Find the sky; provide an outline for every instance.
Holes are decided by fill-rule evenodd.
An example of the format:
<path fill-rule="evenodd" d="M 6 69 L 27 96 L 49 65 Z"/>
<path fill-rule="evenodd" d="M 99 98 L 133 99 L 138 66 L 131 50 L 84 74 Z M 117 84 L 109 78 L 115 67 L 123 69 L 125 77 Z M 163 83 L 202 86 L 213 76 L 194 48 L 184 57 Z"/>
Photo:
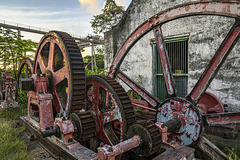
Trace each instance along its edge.
<path fill-rule="evenodd" d="M 77 37 L 85 37 L 89 34 L 94 35 L 91 26 L 90 21 L 94 15 L 100 14 L 102 9 L 104 5 L 104 0 L 40 0 L 0 0 L 0 22 L 6 21 L 6 23 L 22 25 L 30 26 L 33 28 L 42 28 L 48 30 L 55 30 L 64 31 L 69 33 Z M 43 35 L 33 34 L 21 32 L 25 39 L 31 39 L 37 43 Z M 132 0 L 116 0 L 117 4 L 125 7 L 125 9 L 127 8 L 131 1 Z"/>

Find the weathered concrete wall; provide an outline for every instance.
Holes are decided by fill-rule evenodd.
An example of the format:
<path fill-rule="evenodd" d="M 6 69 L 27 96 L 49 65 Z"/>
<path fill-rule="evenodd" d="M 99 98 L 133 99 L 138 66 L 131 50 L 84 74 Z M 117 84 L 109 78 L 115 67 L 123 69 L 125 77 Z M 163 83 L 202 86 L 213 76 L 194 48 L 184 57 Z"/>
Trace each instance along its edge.
<path fill-rule="evenodd" d="M 190 17 L 176 20 L 167 23 L 162 26 L 164 37 L 189 34 L 189 67 L 188 90 L 189 93 L 206 67 L 210 59 L 214 54 L 229 30 L 231 25 L 234 23 L 234 20 L 226 17 L 208 16 L 198 16 L 194 17 Z M 119 25 L 115 26 L 111 31 L 105 33 L 106 64 L 108 68 L 112 60 L 113 56 L 121 46 L 129 35 L 142 23 L 150 17 L 161 11 L 170 7 L 190 1 L 191 0 L 133 0 L 129 7 L 125 16 L 122 20 Z M 153 51 L 150 40 L 154 37 L 152 31 L 145 36 L 133 47 L 125 58 L 121 66 L 122 69 L 124 69 L 126 74 L 136 81 L 137 81 L 147 90 L 152 93 L 154 92 L 154 58 Z M 223 103 L 229 104 L 231 110 L 239 106 L 240 98 L 239 99 L 240 91 L 240 86 L 239 82 L 240 78 L 239 68 L 240 62 L 240 46 L 238 41 L 238 43 L 214 80 L 208 90 L 220 98 Z M 140 74 L 142 78 L 138 78 Z M 124 85 L 126 89 L 128 88 Z"/>

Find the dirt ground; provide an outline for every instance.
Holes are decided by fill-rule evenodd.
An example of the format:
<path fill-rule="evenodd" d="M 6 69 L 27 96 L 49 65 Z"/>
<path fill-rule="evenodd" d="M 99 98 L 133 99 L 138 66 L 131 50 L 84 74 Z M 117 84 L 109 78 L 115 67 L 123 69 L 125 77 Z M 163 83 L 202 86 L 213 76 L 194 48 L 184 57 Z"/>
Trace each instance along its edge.
<path fill-rule="evenodd" d="M 27 147 L 27 151 L 30 155 L 32 160 L 55 160 L 55 158 L 44 149 L 37 140 L 33 139 L 26 131 L 24 132 L 20 135 L 19 139 L 24 141 L 26 143 Z M 16 125 L 11 127 L 15 127 L 23 125 L 24 124 L 20 121 L 15 121 L 13 125 Z"/>

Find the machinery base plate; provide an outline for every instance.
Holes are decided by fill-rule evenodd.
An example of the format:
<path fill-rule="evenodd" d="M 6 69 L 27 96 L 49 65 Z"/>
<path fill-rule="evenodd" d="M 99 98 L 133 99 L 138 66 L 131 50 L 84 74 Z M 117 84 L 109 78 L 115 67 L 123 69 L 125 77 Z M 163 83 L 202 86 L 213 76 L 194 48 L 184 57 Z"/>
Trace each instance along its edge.
<path fill-rule="evenodd" d="M 25 125 L 26 126 L 26 130 L 28 133 L 32 135 L 43 145 L 45 149 L 57 159 L 72 160 L 74 159 L 79 160 L 87 160 L 85 159 L 92 160 L 96 160 L 97 158 L 97 153 L 96 153 L 89 149 L 83 146 L 79 143 L 78 142 L 67 145 L 66 144 L 62 144 L 58 142 L 53 138 L 49 137 L 43 138 L 40 131 L 30 123 L 29 122 L 26 116 L 19 117 Z"/>

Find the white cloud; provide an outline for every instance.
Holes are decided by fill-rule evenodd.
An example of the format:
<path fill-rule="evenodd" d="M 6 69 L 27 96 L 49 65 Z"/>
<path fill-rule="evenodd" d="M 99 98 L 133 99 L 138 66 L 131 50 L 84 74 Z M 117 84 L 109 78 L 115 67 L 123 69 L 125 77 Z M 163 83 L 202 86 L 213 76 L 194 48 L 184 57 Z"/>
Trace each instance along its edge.
<path fill-rule="evenodd" d="M 127 0 L 115 0 L 116 4 L 119 6 L 124 6 L 126 9 L 127 5 Z"/>
<path fill-rule="evenodd" d="M 99 4 L 97 0 L 78 0 L 80 3 L 82 7 L 82 8 L 86 9 L 89 13 L 96 14 L 97 14 L 101 13 L 101 9 Z"/>
<path fill-rule="evenodd" d="M 81 15 L 76 10 L 74 11 L 70 9 L 65 9 L 61 11 L 52 10 L 44 10 L 41 8 L 34 7 L 34 8 L 28 7 L 30 8 L 18 7 L 12 7 L 0 6 L 0 22 L 2 22 L 2 20 L 11 21 L 6 23 L 16 25 L 18 25 L 24 26 L 20 24 L 23 24 L 27 26 L 25 27 L 31 26 L 45 29 L 50 30 L 55 30 L 64 31 L 77 36 L 81 35 L 81 37 L 84 37 L 88 35 L 88 34 L 92 34 L 92 30 L 89 21 L 89 14 L 81 13 Z M 41 39 L 38 38 L 43 36 L 44 35 L 33 34 L 22 32 L 23 33 L 22 35 L 27 39 L 31 38 L 33 40 L 37 42 Z M 84 16 L 80 16 L 83 14 L 84 14 Z"/>

